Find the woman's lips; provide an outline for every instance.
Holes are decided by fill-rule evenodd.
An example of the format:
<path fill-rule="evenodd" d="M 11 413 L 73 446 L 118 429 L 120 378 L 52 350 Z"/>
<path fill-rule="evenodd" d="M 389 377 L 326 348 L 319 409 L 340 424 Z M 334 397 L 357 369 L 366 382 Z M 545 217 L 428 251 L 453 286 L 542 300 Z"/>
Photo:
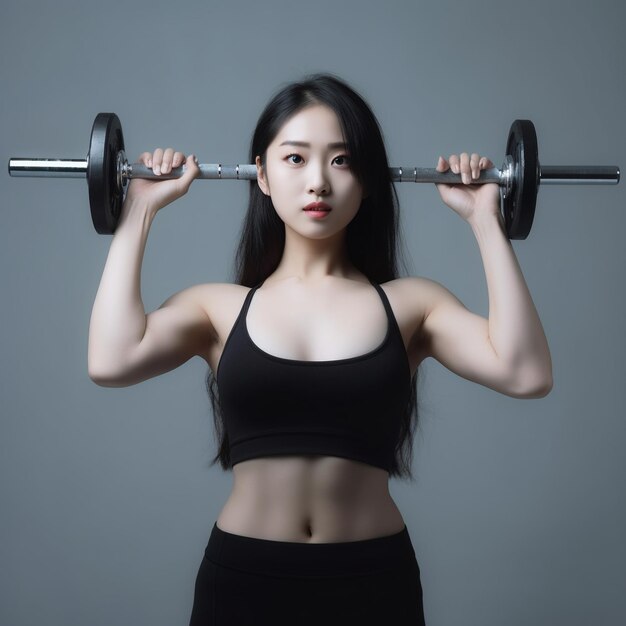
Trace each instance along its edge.
<path fill-rule="evenodd" d="M 315 203 L 311 203 L 304 207 L 305 212 L 306 211 L 313 210 L 325 210 L 329 211 L 333 209 L 329 205 L 323 202 L 313 202 Z"/>
<path fill-rule="evenodd" d="M 303 210 L 311 217 L 317 219 L 324 218 L 329 215 L 329 213 L 332 211 L 328 210 L 322 210 L 307 209 Z"/>

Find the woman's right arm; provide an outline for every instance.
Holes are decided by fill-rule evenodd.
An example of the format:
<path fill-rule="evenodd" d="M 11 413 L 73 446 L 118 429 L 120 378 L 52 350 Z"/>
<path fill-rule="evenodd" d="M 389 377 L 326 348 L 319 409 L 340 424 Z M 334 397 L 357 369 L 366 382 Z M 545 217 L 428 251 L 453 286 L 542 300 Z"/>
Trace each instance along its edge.
<path fill-rule="evenodd" d="M 132 179 L 123 205 L 119 223 L 113 237 L 93 308 L 89 327 L 88 372 L 91 379 L 105 386 L 120 386 L 143 380 L 163 370 L 163 358 L 169 366 L 181 360 L 191 349 L 190 343 L 202 325 L 210 329 L 210 322 L 199 303 L 198 289 L 191 288 L 170 299 L 170 309 L 159 309 L 162 334 L 170 332 L 169 355 L 163 354 L 163 345 L 154 349 L 160 350 L 161 368 L 149 363 L 151 356 L 143 350 L 144 370 L 139 372 L 139 349 L 146 333 L 147 321 L 140 290 L 141 267 L 150 226 L 158 210 L 185 194 L 199 171 L 195 158 L 191 156 L 185 162 L 187 170 L 182 178 L 165 181 Z M 171 168 L 181 165 L 185 158 L 183 154 L 169 149 L 164 151 L 159 149 L 152 154 L 143 152 L 139 160 L 158 172 L 167 173 Z"/>

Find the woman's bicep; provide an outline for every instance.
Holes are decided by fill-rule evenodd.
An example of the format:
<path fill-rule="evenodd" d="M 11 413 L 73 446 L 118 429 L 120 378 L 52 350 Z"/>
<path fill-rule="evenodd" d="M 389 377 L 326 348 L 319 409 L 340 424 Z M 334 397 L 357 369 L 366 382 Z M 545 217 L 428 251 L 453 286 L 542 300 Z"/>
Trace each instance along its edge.
<path fill-rule="evenodd" d="M 487 319 L 468 310 L 459 299 L 439 283 L 427 280 L 424 285 L 427 309 L 422 329 L 422 338 L 426 355 L 434 358 L 451 371 L 464 378 L 495 390 L 506 395 L 519 397 L 523 395 L 517 384 L 514 372 L 499 359 L 489 339 L 488 324 Z"/>
<path fill-rule="evenodd" d="M 157 376 L 177 368 L 194 356 L 205 352 L 214 335 L 214 330 L 206 309 L 205 303 L 208 285 L 199 285 L 182 290 L 170 297 L 157 309 L 147 314 L 144 336 L 133 352 L 129 354 L 123 370 L 118 371 L 100 383 L 106 386 L 129 386 Z"/>

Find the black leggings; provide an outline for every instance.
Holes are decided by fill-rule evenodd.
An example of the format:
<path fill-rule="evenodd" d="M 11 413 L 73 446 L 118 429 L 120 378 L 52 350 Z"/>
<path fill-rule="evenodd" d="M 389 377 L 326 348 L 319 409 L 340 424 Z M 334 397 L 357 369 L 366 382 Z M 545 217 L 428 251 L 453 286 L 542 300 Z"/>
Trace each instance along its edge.
<path fill-rule="evenodd" d="M 420 571 L 406 526 L 398 534 L 366 540 L 335 543 L 307 543 L 276 541 L 247 537 L 222 531 L 215 522 L 197 576 L 190 626 L 323 626 L 346 626 L 353 624 L 360 626 L 424 626 Z"/>

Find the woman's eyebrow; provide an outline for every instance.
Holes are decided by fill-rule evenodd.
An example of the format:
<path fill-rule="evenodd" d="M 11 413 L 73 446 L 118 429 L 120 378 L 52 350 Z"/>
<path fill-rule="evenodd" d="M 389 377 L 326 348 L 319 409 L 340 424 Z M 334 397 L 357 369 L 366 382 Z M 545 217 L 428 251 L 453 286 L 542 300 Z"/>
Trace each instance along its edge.
<path fill-rule="evenodd" d="M 285 141 L 280 144 L 280 146 L 286 145 L 290 145 L 304 147 L 308 147 L 306 148 L 312 147 L 310 143 L 299 141 Z M 347 144 L 343 142 L 335 142 L 330 144 L 329 142 L 328 147 L 332 149 L 341 148 L 347 149 Z"/>

